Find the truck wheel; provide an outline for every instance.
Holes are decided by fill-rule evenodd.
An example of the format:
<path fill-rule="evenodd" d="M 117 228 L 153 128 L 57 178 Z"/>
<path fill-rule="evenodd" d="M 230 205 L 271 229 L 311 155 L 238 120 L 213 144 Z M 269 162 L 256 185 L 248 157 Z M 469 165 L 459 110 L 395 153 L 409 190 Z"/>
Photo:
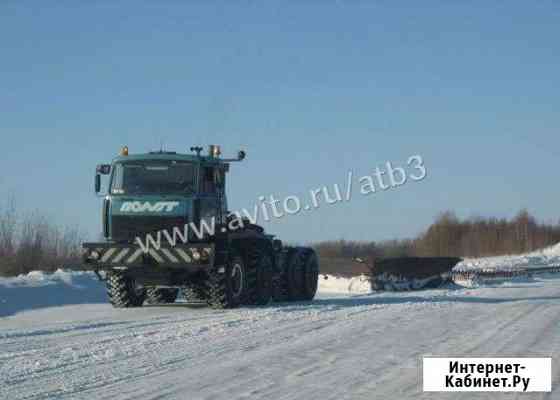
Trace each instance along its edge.
<path fill-rule="evenodd" d="M 254 305 L 265 305 L 269 303 L 272 297 L 273 288 L 272 275 L 272 259 L 267 249 L 257 243 L 248 249 L 247 264 L 247 281 L 248 289 L 247 304 Z"/>
<path fill-rule="evenodd" d="M 292 300 L 291 295 L 290 287 L 291 283 L 290 279 L 292 274 L 292 261 L 296 253 L 296 249 L 292 247 L 288 247 L 284 249 L 283 260 L 283 264 L 281 269 L 281 273 L 274 276 L 273 281 L 273 295 L 274 301 L 283 302 Z"/>
<path fill-rule="evenodd" d="M 272 294 L 273 296 L 273 301 L 276 302 L 281 302 L 286 301 L 287 297 L 286 286 L 282 274 L 276 274 L 273 278 L 272 284 L 273 290 Z"/>
<path fill-rule="evenodd" d="M 136 285 L 135 281 L 121 273 L 117 272 L 113 272 L 108 275 L 106 283 L 107 293 L 110 303 L 116 308 L 123 308 L 138 307 L 142 306 L 146 296 L 146 290 L 143 288 Z"/>
<path fill-rule="evenodd" d="M 209 298 L 203 286 L 196 284 L 190 284 L 182 289 L 182 295 L 186 302 L 191 303 L 195 303 L 204 302 Z"/>
<path fill-rule="evenodd" d="M 304 296 L 303 289 L 305 272 L 304 274 L 305 262 L 307 254 L 304 248 L 297 247 L 288 265 L 287 273 L 288 279 L 288 296 L 291 301 L 303 300 Z"/>
<path fill-rule="evenodd" d="M 314 298 L 317 291 L 318 284 L 319 268 L 318 259 L 316 254 L 314 250 L 310 249 L 306 249 L 305 253 L 303 269 L 303 275 L 302 300 L 310 301 Z"/>
<path fill-rule="evenodd" d="M 167 304 L 175 302 L 178 294 L 179 289 L 169 288 L 159 288 L 151 287 L 146 290 L 147 303 L 152 305 L 163 304 Z"/>
<path fill-rule="evenodd" d="M 234 308 L 241 304 L 245 299 L 247 291 L 247 272 L 245 264 L 241 257 L 237 255 L 230 256 L 230 262 L 224 267 L 215 266 L 208 272 L 208 297 L 207 301 L 210 306 L 215 309 Z"/>
<path fill-rule="evenodd" d="M 312 248 L 298 247 L 292 249 L 287 260 L 285 268 L 285 281 L 287 296 L 287 300 L 294 301 L 303 300 L 308 301 L 313 299 L 317 291 L 319 267 L 316 254 Z"/>

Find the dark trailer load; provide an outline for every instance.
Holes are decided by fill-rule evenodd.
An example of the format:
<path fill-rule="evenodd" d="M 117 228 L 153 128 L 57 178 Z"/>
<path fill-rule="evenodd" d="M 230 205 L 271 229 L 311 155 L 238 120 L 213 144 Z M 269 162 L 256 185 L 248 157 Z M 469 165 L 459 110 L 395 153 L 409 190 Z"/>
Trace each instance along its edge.
<path fill-rule="evenodd" d="M 452 277 L 451 272 L 456 265 L 462 260 L 460 258 L 448 257 L 399 257 L 395 258 L 380 258 L 368 263 L 360 259 L 355 260 L 368 265 L 370 272 L 372 289 L 392 291 L 412 290 L 439 287 L 444 283 L 450 281 Z"/>

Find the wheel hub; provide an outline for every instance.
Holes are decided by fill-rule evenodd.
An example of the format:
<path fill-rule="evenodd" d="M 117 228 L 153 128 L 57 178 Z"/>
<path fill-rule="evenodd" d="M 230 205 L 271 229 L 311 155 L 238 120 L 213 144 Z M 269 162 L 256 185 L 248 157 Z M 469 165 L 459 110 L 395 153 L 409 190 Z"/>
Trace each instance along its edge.
<path fill-rule="evenodd" d="M 244 281 L 243 270 L 242 266 L 238 263 L 237 263 L 232 266 L 231 276 L 232 288 L 232 293 L 235 298 L 239 297 L 243 291 L 244 287 Z"/>

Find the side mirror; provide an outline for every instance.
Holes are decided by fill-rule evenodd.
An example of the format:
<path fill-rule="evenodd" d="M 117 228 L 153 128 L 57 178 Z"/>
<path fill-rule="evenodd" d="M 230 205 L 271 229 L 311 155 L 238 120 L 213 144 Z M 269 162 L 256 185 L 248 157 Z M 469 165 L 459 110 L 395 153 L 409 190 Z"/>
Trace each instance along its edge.
<path fill-rule="evenodd" d="M 95 177 L 95 192 L 98 193 L 100 192 L 101 188 L 101 176 L 100 174 L 96 174 Z"/>
<path fill-rule="evenodd" d="M 109 164 L 101 164 L 96 166 L 96 173 L 98 174 L 107 175 L 110 173 L 111 169 L 111 165 Z"/>

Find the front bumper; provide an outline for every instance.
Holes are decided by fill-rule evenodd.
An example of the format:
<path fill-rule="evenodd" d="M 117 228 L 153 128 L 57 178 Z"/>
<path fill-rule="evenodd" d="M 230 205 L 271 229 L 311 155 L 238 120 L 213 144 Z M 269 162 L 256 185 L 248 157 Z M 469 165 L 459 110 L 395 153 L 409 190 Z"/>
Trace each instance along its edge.
<path fill-rule="evenodd" d="M 214 264 L 215 251 L 215 245 L 212 243 L 202 243 L 184 244 L 173 246 L 150 247 L 149 249 L 144 249 L 137 245 L 133 244 L 121 244 L 108 242 L 92 243 L 83 243 L 83 262 L 94 269 L 151 267 L 179 269 L 201 269 L 209 267 Z"/>

